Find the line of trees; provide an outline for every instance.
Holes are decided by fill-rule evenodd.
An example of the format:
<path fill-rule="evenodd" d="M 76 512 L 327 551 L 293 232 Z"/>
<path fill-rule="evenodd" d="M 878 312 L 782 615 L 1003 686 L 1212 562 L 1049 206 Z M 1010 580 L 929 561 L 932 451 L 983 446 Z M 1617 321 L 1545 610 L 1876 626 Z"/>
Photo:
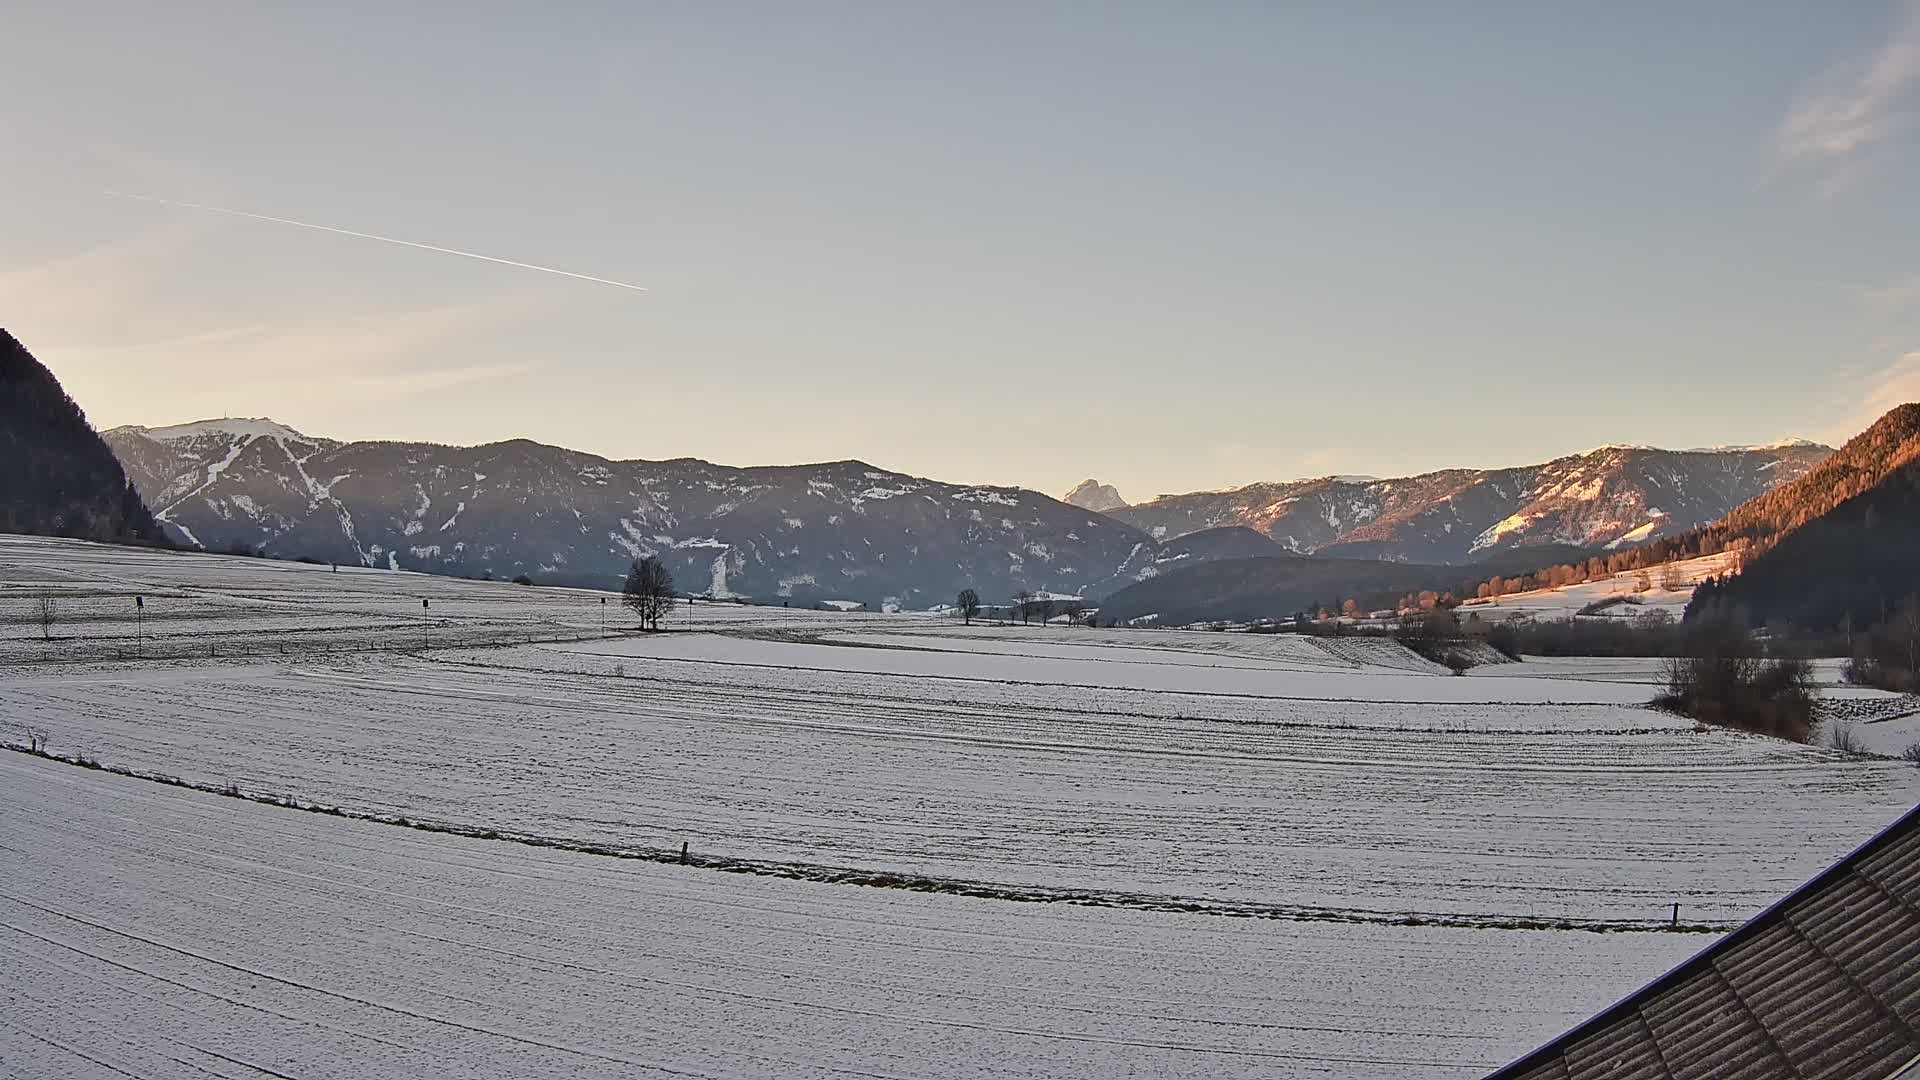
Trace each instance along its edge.
<path fill-rule="evenodd" d="M 1076 598 L 1063 599 L 1047 593 L 1036 593 L 1022 588 L 1014 595 L 1009 615 L 1020 619 L 1023 625 L 1035 622 L 1046 625 L 1059 615 L 1067 615 L 1071 621 L 1079 621 L 1089 608 L 1088 604 Z"/>
<path fill-rule="evenodd" d="M 1888 618 L 1856 637 L 1848 627 L 1848 660 L 1843 674 L 1850 682 L 1902 693 L 1920 693 L 1920 595 L 1910 595 L 1897 611 Z"/>

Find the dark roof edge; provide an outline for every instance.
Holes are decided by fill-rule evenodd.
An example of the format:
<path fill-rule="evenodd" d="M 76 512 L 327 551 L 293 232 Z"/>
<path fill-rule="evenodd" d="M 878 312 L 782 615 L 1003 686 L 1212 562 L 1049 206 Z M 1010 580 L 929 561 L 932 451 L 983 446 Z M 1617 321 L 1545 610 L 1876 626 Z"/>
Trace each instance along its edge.
<path fill-rule="evenodd" d="M 1920 831 L 1920 804 L 1916 805 L 1836 862 L 1716 942 L 1640 988 L 1538 1048 L 1487 1075 L 1483 1080 L 1510 1080 L 1563 1052 L 1569 1044 L 1628 1015 L 1642 1000 L 1673 985 L 1716 956 L 1765 930 L 1781 917 L 1787 908 L 1827 887 L 1852 869 L 1853 865 L 1905 835 L 1908 831 Z"/>

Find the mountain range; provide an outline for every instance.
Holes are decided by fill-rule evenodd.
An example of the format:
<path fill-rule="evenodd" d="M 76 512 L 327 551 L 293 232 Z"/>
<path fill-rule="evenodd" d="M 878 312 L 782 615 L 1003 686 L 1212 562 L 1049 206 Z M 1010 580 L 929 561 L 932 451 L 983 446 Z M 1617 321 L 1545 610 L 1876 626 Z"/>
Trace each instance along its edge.
<path fill-rule="evenodd" d="M 1704 524 L 1625 548 L 1529 545 L 1503 549 L 1466 567 L 1340 559 L 1331 555 L 1347 545 L 1331 545 L 1314 556 L 1227 558 L 1194 564 L 1117 591 L 1102 601 L 1104 617 L 1172 623 L 1273 618 L 1313 606 L 1336 609 L 1348 598 L 1369 609 L 1416 591 L 1486 596 L 1573 583 L 1702 556 L 1733 553 L 1734 574 L 1696 587 L 1686 616 L 1722 616 L 1785 633 L 1831 633 L 1897 625 L 1901 668 L 1912 673 L 1920 650 L 1920 480 L 1920 403 L 1894 408 L 1859 435 L 1786 482 L 1769 487 Z M 1798 446 L 1681 452 L 1679 458 L 1792 451 Z M 1633 449 L 1636 456 L 1664 453 Z M 1615 460 L 1616 448 L 1600 453 Z M 1461 580 L 1467 570 L 1479 580 Z"/>
<path fill-rule="evenodd" d="M 1130 526 L 1018 488 L 941 484 L 852 461 L 742 469 L 694 460 L 620 461 L 521 440 L 471 447 L 395 442 L 342 442 L 309 436 L 268 419 L 205 421 L 167 428 L 122 427 L 105 435 L 160 518 L 183 542 L 203 547 L 470 576 L 530 576 L 539 582 L 616 588 L 632 559 L 655 554 L 667 562 L 680 589 L 713 596 L 809 603 L 832 598 L 922 608 L 949 601 L 965 586 L 999 597 L 1025 587 L 1079 595 L 1151 571 L 1161 547 Z"/>
<path fill-rule="evenodd" d="M 1719 515 L 1772 484 L 1799 476 L 1826 451 L 1808 444 L 1691 452 L 1614 447 L 1533 467 L 1488 471 L 1453 470 L 1398 480 L 1322 479 L 1156 499 L 1099 513 L 1023 489 L 947 484 L 852 462 L 740 468 L 694 460 L 620 461 L 521 440 L 471 447 L 381 441 L 343 442 L 308 435 L 265 419 L 223 419 L 163 428 L 122 427 L 105 437 L 162 523 L 184 544 L 470 576 L 530 576 L 542 582 L 605 587 L 616 583 L 632 558 L 654 553 L 667 560 L 681 588 L 706 594 L 808 603 L 832 598 L 930 608 L 969 586 L 992 598 L 1025 588 L 1098 597 L 1171 570 L 1217 560 L 1303 553 L 1359 560 L 1458 563 L 1551 544 L 1628 544 Z M 1120 502 L 1112 488 L 1091 482 L 1073 492 L 1081 501 Z"/>
<path fill-rule="evenodd" d="M 1770 445 L 1677 451 L 1635 446 L 1609 446 L 1535 465 L 1487 470 L 1452 469 L 1393 479 L 1341 477 L 1254 484 L 1228 490 L 1161 496 L 1151 501 L 1109 509 L 1104 512 L 1161 540 L 1202 529 L 1233 525 L 1255 529 L 1292 553 L 1435 564 L 1478 562 L 1494 552 L 1544 544 L 1616 549 L 1683 532 L 1712 521 L 1778 485 L 1798 479 L 1833 451 L 1799 439 Z"/>

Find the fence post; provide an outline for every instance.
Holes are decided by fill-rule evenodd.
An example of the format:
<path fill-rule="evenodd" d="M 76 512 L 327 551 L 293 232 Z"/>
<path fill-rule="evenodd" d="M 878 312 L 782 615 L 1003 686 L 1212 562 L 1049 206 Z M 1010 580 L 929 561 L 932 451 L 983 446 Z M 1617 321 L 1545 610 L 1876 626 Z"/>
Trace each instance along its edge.
<path fill-rule="evenodd" d="M 1671 925 L 1677 928 L 1680 904 L 1676 902 L 1673 904 Z"/>

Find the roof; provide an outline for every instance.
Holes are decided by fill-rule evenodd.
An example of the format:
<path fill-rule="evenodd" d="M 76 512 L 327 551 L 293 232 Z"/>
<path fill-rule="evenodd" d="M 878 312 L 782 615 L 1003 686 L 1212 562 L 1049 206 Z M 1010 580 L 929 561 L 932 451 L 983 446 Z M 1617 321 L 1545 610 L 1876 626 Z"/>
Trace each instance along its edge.
<path fill-rule="evenodd" d="M 1486 1080 L 1682 1080 L 1733 1076 L 1755 1080 L 1894 1080 L 1920 1076 L 1920 890 L 1920 805 L 1858 849 L 1723 939 L 1634 994 L 1540 1049 L 1490 1075 Z"/>

